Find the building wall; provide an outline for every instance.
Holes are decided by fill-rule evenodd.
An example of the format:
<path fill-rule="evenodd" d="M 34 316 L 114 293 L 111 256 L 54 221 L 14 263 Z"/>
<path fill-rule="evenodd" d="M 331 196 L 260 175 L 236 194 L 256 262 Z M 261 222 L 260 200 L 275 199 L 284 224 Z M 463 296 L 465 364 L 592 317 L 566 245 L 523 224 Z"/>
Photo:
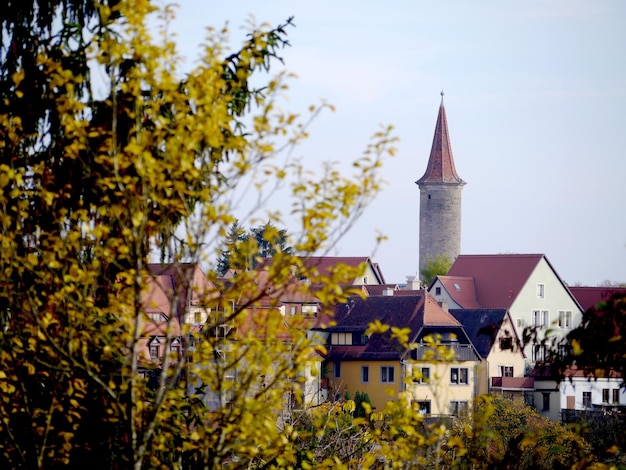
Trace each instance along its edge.
<path fill-rule="evenodd" d="M 335 377 L 335 363 L 330 364 L 327 375 L 330 379 L 331 391 L 335 399 L 341 399 L 348 390 L 353 399 L 357 391 L 367 393 L 375 410 L 381 411 L 388 400 L 392 399 L 400 392 L 402 380 L 401 370 L 399 361 L 342 361 L 340 365 L 340 377 Z M 394 371 L 394 378 L 393 382 L 383 383 L 381 379 L 381 367 L 393 367 Z M 368 367 L 368 382 L 363 381 L 363 367 Z"/>
<path fill-rule="evenodd" d="M 582 377 L 576 377 L 571 381 L 567 379 L 561 382 L 560 387 L 560 407 L 563 409 L 569 409 L 584 410 L 592 407 L 620 405 L 626 407 L 626 390 L 620 386 L 621 382 L 621 378 L 606 378 L 590 379 Z M 603 401 L 603 390 L 608 390 L 608 401 Z M 590 393 L 590 404 L 585 403 L 585 393 Z M 617 392 L 617 402 L 613 402 L 613 394 Z"/>
<path fill-rule="evenodd" d="M 462 308 L 464 307 L 455 302 L 446 289 L 441 281 L 437 278 L 429 290 L 429 292 L 437 301 L 446 305 L 448 309 L 455 309 Z M 439 293 L 437 293 L 437 289 L 439 288 Z"/>
<path fill-rule="evenodd" d="M 421 273 L 429 259 L 435 259 L 438 254 L 446 255 L 452 263 L 460 253 L 461 239 L 461 195 L 463 186 L 458 184 L 420 184 L 419 249 L 419 269 Z"/>
<path fill-rule="evenodd" d="M 406 373 L 408 377 L 419 377 L 419 372 L 424 368 L 430 368 L 430 380 L 421 382 L 414 379 L 406 386 L 406 390 L 411 393 L 413 401 L 420 402 L 430 402 L 430 415 L 445 415 L 450 414 L 451 402 L 464 402 L 468 408 L 477 392 L 478 378 L 476 371 L 477 362 L 472 361 L 463 362 L 416 362 L 406 365 Z M 451 379 L 452 369 L 467 369 L 468 375 L 467 384 L 454 383 Z"/>
<path fill-rule="evenodd" d="M 376 273 L 372 269 L 371 264 L 367 263 L 366 269 L 363 275 L 354 279 L 353 285 L 376 285 L 380 284 L 377 277 Z"/>
<path fill-rule="evenodd" d="M 533 311 L 548 311 L 548 318 L 547 325 L 539 330 L 539 339 L 543 338 L 548 329 L 553 338 L 560 338 L 579 325 L 582 319 L 582 312 L 545 259 L 542 259 L 528 279 L 510 309 L 510 313 L 517 330 L 519 336 L 522 337 L 524 328 L 534 325 Z M 559 327 L 559 311 L 572 311 L 572 319 L 569 327 Z M 527 344 L 524 349 L 528 365 L 534 362 L 533 357 L 533 344 Z M 543 285 L 543 297 L 538 296 L 538 283 Z"/>
<path fill-rule="evenodd" d="M 502 377 L 501 366 L 513 366 L 513 377 L 525 377 L 525 361 L 523 352 L 520 344 L 517 344 L 514 327 L 512 321 L 507 314 L 503 323 L 500 328 L 497 336 L 488 357 L 489 367 L 489 377 Z M 508 338 L 511 338 L 511 349 L 506 349 Z M 501 349 L 503 345 L 505 349 Z"/>
<path fill-rule="evenodd" d="M 559 387 L 560 385 L 555 380 L 551 379 L 535 378 L 535 390 L 533 393 L 533 400 L 532 404 L 538 411 L 541 415 L 553 421 L 560 421 L 561 417 L 561 401 Z"/>

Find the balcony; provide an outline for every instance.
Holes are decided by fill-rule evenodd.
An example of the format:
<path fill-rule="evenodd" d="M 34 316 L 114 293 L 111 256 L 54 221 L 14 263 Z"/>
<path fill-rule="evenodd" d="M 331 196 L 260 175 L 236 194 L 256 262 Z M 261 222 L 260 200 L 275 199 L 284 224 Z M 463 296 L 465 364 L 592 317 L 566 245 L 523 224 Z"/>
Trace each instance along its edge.
<path fill-rule="evenodd" d="M 491 386 L 492 390 L 497 390 L 505 392 L 521 391 L 525 392 L 534 390 L 534 378 L 530 377 L 492 377 L 492 382 Z"/>

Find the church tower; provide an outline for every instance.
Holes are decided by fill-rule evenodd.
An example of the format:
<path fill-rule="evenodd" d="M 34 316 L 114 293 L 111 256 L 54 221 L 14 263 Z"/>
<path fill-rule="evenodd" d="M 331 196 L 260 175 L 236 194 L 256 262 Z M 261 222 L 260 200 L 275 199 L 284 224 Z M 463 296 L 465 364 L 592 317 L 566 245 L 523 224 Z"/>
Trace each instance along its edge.
<path fill-rule="evenodd" d="M 439 255 L 447 256 L 450 261 L 454 262 L 460 252 L 461 232 L 461 198 L 462 188 L 466 184 L 458 175 L 456 171 L 451 148 L 445 109 L 443 101 L 443 91 L 430 155 L 427 168 L 424 174 L 416 183 L 420 189 L 419 249 L 419 272 L 423 270 L 429 260 L 433 260 Z"/>

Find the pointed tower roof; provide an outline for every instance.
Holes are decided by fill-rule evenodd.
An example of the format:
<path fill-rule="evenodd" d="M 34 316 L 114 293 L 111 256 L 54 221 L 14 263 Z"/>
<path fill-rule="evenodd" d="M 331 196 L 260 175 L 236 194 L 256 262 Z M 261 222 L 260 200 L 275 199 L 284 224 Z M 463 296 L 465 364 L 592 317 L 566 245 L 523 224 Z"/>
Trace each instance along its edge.
<path fill-rule="evenodd" d="M 444 94 L 442 90 L 441 95 L 441 101 L 430 155 L 428 165 L 425 174 L 415 184 L 432 183 L 466 184 L 458 175 L 455 168 L 450 141 L 445 109 L 443 101 Z"/>

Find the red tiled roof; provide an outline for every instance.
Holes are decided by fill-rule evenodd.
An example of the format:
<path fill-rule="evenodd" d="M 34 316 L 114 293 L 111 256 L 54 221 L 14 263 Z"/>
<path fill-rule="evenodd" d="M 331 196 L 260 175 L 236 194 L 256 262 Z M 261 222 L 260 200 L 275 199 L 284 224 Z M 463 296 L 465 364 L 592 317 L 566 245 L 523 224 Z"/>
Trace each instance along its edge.
<path fill-rule="evenodd" d="M 443 102 L 443 92 L 440 106 L 430 155 L 427 168 L 425 174 L 416 182 L 417 184 L 432 183 L 466 184 L 458 175 L 456 171 L 449 137 L 447 121 L 445 109 Z"/>
<path fill-rule="evenodd" d="M 510 308 L 533 271 L 544 256 L 540 254 L 504 254 L 500 255 L 459 255 L 448 272 L 448 277 L 473 277 L 475 286 L 476 300 L 481 308 Z"/>
<path fill-rule="evenodd" d="M 595 307 L 598 303 L 607 301 L 614 293 L 621 293 L 626 296 L 626 288 L 620 287 L 569 287 L 570 291 L 585 311 L 592 307 Z"/>
<path fill-rule="evenodd" d="M 475 309 L 480 308 L 476 298 L 476 291 L 473 277 L 445 276 L 437 276 L 448 293 L 457 304 L 466 309 Z"/>
<path fill-rule="evenodd" d="M 355 268 L 364 263 L 369 265 L 376 276 L 379 284 L 384 284 L 385 282 L 380 267 L 378 263 L 373 263 L 369 257 L 318 257 L 312 256 L 310 257 L 303 257 L 302 260 L 303 266 L 308 270 L 315 268 L 321 276 L 328 276 L 333 268 L 339 264 L 343 264 Z M 257 266 L 256 270 L 260 270 L 274 262 L 272 258 L 264 258 Z"/>

